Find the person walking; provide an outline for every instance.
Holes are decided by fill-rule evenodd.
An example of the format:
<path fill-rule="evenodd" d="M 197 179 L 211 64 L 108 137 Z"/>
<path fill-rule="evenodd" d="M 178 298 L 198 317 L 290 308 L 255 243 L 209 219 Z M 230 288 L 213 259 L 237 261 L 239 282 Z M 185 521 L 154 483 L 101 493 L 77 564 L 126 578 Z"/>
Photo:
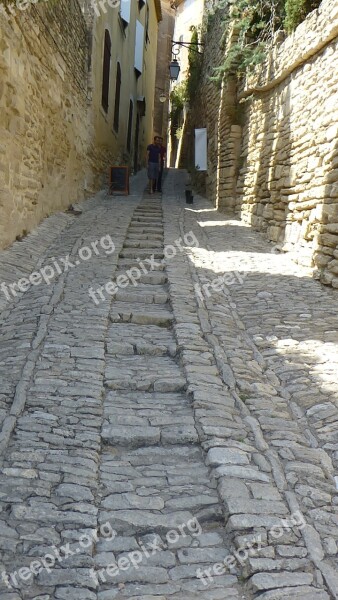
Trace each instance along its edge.
<path fill-rule="evenodd" d="M 153 144 L 148 145 L 147 150 L 148 177 L 149 181 L 149 193 L 152 194 L 154 193 L 156 187 L 156 183 L 159 175 L 161 156 L 161 148 L 158 142 L 158 138 L 155 136 Z"/>

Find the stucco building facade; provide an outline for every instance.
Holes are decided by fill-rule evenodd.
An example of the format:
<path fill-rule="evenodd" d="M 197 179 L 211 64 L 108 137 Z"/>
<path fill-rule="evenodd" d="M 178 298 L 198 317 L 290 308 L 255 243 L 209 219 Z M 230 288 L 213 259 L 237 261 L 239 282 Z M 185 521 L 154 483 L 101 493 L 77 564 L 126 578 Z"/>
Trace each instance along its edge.
<path fill-rule="evenodd" d="M 170 83 L 169 74 L 169 66 L 171 59 L 171 46 L 173 38 L 175 22 L 175 6 L 172 0 L 162 0 L 162 20 L 159 25 L 158 37 L 157 62 L 154 107 L 154 133 L 163 137 L 165 145 L 167 142 L 169 106 Z"/>
<path fill-rule="evenodd" d="M 120 5 L 107 8 L 106 12 L 97 15 L 91 5 L 92 31 L 92 58 L 89 84 L 92 96 L 92 105 L 91 116 L 94 135 L 94 147 L 101 155 L 110 156 L 110 162 L 129 165 L 133 173 L 145 165 L 147 145 L 151 142 L 153 135 L 153 118 L 157 47 L 158 24 L 162 17 L 160 0 L 122 0 Z"/>
<path fill-rule="evenodd" d="M 60 0 L 31 4 L 22 11 L 13 6 L 9 13 L 2 7 L 0 17 L 0 248 L 4 248 L 30 231 L 47 216 L 56 211 L 62 210 L 107 183 L 109 164 L 128 164 L 134 171 L 145 164 L 147 146 L 153 135 L 153 116 L 158 24 L 161 18 L 160 0 L 125 0 L 96 3 L 89 0 Z"/>

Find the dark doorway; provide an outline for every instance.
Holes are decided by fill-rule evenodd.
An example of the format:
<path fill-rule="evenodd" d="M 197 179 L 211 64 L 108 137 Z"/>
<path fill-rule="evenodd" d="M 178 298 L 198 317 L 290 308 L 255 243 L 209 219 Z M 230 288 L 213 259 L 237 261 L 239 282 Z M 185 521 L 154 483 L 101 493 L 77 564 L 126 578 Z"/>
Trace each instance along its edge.
<path fill-rule="evenodd" d="M 105 112 L 108 112 L 109 96 L 110 71 L 111 49 L 111 39 L 108 30 L 105 30 L 104 50 L 103 63 L 102 89 L 102 106 Z"/>
<path fill-rule="evenodd" d="M 120 102 L 121 88 L 121 68 L 119 63 L 117 63 L 116 80 L 115 100 L 114 115 L 114 130 L 118 133 L 119 125 Z"/>
<path fill-rule="evenodd" d="M 138 161 L 139 157 L 138 155 L 139 139 L 140 121 L 140 117 L 138 113 L 136 119 L 135 137 L 134 156 L 134 172 L 136 173 L 138 170 Z"/>
<path fill-rule="evenodd" d="M 130 100 L 129 109 L 128 127 L 127 134 L 127 150 L 130 154 L 131 147 L 132 133 L 133 111 L 133 102 L 134 101 Z"/>

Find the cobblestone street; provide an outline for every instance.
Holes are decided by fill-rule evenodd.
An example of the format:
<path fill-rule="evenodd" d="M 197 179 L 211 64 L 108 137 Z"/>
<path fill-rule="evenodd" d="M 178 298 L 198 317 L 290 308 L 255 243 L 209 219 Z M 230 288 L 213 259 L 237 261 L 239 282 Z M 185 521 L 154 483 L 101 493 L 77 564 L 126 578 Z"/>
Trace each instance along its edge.
<path fill-rule="evenodd" d="M 59 213 L 44 221 L 32 234 L 0 254 L 1 312 L 0 387 L 0 507 L 0 600 L 326 600 L 338 598 L 338 383 L 338 292 L 311 279 L 310 272 L 279 252 L 258 233 L 230 216 L 216 211 L 206 199 L 196 196 L 193 205 L 184 204 L 184 172 L 169 170 L 162 195 L 147 195 L 144 172 L 133 179 L 130 197 L 108 197 L 102 192 L 82 205 L 82 214 Z M 54 278 L 31 285 L 15 286 L 48 266 L 58 273 Z"/>

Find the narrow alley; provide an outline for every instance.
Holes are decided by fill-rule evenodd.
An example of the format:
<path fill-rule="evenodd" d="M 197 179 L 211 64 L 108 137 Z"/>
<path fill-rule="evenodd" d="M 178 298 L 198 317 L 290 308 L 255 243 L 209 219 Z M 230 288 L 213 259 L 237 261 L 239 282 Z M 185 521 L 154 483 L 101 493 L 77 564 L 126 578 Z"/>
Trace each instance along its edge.
<path fill-rule="evenodd" d="M 1 293 L 1 459 L 1 600 L 189 600 L 293 599 L 324 600 L 337 597 L 336 543 L 338 531 L 336 507 L 338 322 L 336 291 L 324 287 L 252 229 L 213 208 L 210 202 L 197 196 L 193 205 L 184 204 L 184 171 L 169 170 L 162 197 L 147 195 L 143 171 L 134 178 L 130 197 L 108 197 L 102 192 L 81 206 L 82 214 L 59 213 L 49 218 L 30 235 L 1 254 L 0 273 L 8 288 Z M 54 277 L 9 296 L 15 282 L 62 262 L 64 269 Z"/>

